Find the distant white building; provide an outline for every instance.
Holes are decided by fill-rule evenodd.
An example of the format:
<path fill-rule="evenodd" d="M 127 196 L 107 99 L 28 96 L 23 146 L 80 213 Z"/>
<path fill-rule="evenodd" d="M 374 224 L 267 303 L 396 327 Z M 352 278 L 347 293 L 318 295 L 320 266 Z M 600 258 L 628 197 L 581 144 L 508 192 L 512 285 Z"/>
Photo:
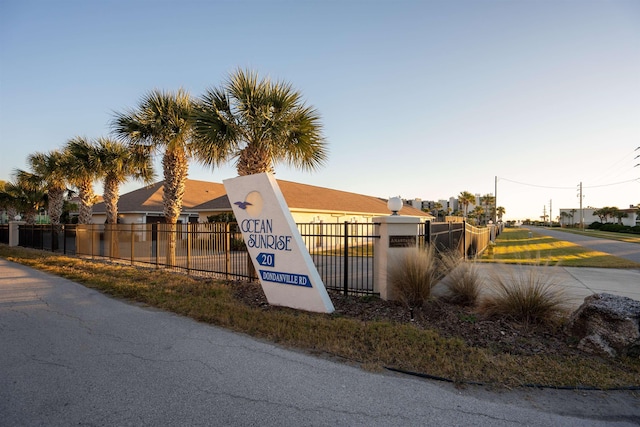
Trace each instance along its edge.
<path fill-rule="evenodd" d="M 559 215 L 560 226 L 576 226 L 580 224 L 581 220 L 581 213 L 579 208 L 572 208 L 568 209 L 560 209 Z M 640 225 L 640 216 L 637 208 L 632 205 L 627 209 L 618 209 L 622 212 L 626 213 L 627 217 L 621 219 L 622 225 L 631 226 Z M 584 225 L 587 226 L 595 222 L 600 222 L 600 218 L 593 213 L 600 208 L 588 207 L 582 209 L 582 216 L 584 221 Z M 619 222 L 618 218 L 612 218 L 608 217 L 606 223 L 617 223 Z"/>

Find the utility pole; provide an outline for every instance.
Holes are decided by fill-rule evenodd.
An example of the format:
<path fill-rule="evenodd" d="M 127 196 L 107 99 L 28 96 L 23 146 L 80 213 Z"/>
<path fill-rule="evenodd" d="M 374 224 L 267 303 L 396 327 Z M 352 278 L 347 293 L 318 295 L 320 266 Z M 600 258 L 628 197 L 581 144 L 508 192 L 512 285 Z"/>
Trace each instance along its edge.
<path fill-rule="evenodd" d="M 580 208 L 580 228 L 583 232 L 584 230 L 584 223 L 583 204 L 582 184 L 580 181 L 579 186 L 579 195 L 578 193 Z"/>
<path fill-rule="evenodd" d="M 550 206 L 549 213 L 549 223 L 550 229 L 553 225 L 552 214 L 552 201 L 550 198 L 550 203 L 549 208 Z"/>
<path fill-rule="evenodd" d="M 499 177 L 495 176 L 494 189 L 494 203 L 493 220 L 494 224 L 497 224 L 497 206 L 498 208 L 497 200 L 498 202 L 497 193 L 497 184 L 498 178 Z"/>

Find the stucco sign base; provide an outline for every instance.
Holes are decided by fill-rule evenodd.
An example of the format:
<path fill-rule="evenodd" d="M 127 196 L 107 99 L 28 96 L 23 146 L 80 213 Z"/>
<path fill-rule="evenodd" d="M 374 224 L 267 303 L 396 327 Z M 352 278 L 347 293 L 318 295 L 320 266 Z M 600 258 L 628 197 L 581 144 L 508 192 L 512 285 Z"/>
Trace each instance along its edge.
<path fill-rule="evenodd" d="M 257 272 L 266 297 L 270 304 L 316 312 L 329 313 L 334 312 L 334 307 L 300 234 L 275 178 L 270 174 L 262 173 L 253 175 L 239 177 L 223 181 L 228 196 L 251 258 Z"/>

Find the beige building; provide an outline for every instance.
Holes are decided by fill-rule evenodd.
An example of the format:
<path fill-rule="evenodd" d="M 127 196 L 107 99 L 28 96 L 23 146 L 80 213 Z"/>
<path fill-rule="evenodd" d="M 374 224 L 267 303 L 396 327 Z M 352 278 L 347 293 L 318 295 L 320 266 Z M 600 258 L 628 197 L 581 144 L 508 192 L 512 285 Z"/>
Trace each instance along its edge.
<path fill-rule="evenodd" d="M 287 181 L 277 180 L 278 184 L 289 207 L 295 222 L 302 223 L 371 223 L 373 217 L 390 215 L 386 200 L 369 196 Z M 193 180 L 187 180 L 180 222 L 208 222 L 206 217 L 233 212 L 223 184 Z M 164 222 L 163 209 L 163 181 L 120 195 L 118 204 L 119 222 L 128 224 Z M 420 218 L 426 220 L 434 220 L 433 216 L 406 204 L 399 212 L 400 215 Z M 107 220 L 104 202 L 94 206 L 92 223 L 101 224 Z"/>

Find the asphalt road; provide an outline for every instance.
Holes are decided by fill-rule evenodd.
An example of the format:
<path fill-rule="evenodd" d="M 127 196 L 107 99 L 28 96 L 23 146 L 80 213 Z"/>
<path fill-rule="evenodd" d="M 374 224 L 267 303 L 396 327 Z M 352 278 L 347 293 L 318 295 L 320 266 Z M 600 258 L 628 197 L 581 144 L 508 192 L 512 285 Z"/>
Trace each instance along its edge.
<path fill-rule="evenodd" d="M 640 244 L 624 242 L 575 234 L 573 233 L 556 230 L 552 228 L 527 226 L 525 227 L 537 232 L 557 239 L 571 242 L 598 251 L 606 253 L 640 263 Z"/>
<path fill-rule="evenodd" d="M 587 392 L 530 389 L 496 392 L 478 386 L 459 390 L 448 384 L 389 373 L 371 373 L 352 366 L 286 349 L 169 313 L 113 299 L 78 284 L 0 259 L 0 426 L 66 426 L 70 425 L 119 426 L 251 425 L 270 426 L 390 426 L 395 425 L 418 426 L 559 426 L 633 425 L 640 422 L 640 401 L 634 392 Z"/>

